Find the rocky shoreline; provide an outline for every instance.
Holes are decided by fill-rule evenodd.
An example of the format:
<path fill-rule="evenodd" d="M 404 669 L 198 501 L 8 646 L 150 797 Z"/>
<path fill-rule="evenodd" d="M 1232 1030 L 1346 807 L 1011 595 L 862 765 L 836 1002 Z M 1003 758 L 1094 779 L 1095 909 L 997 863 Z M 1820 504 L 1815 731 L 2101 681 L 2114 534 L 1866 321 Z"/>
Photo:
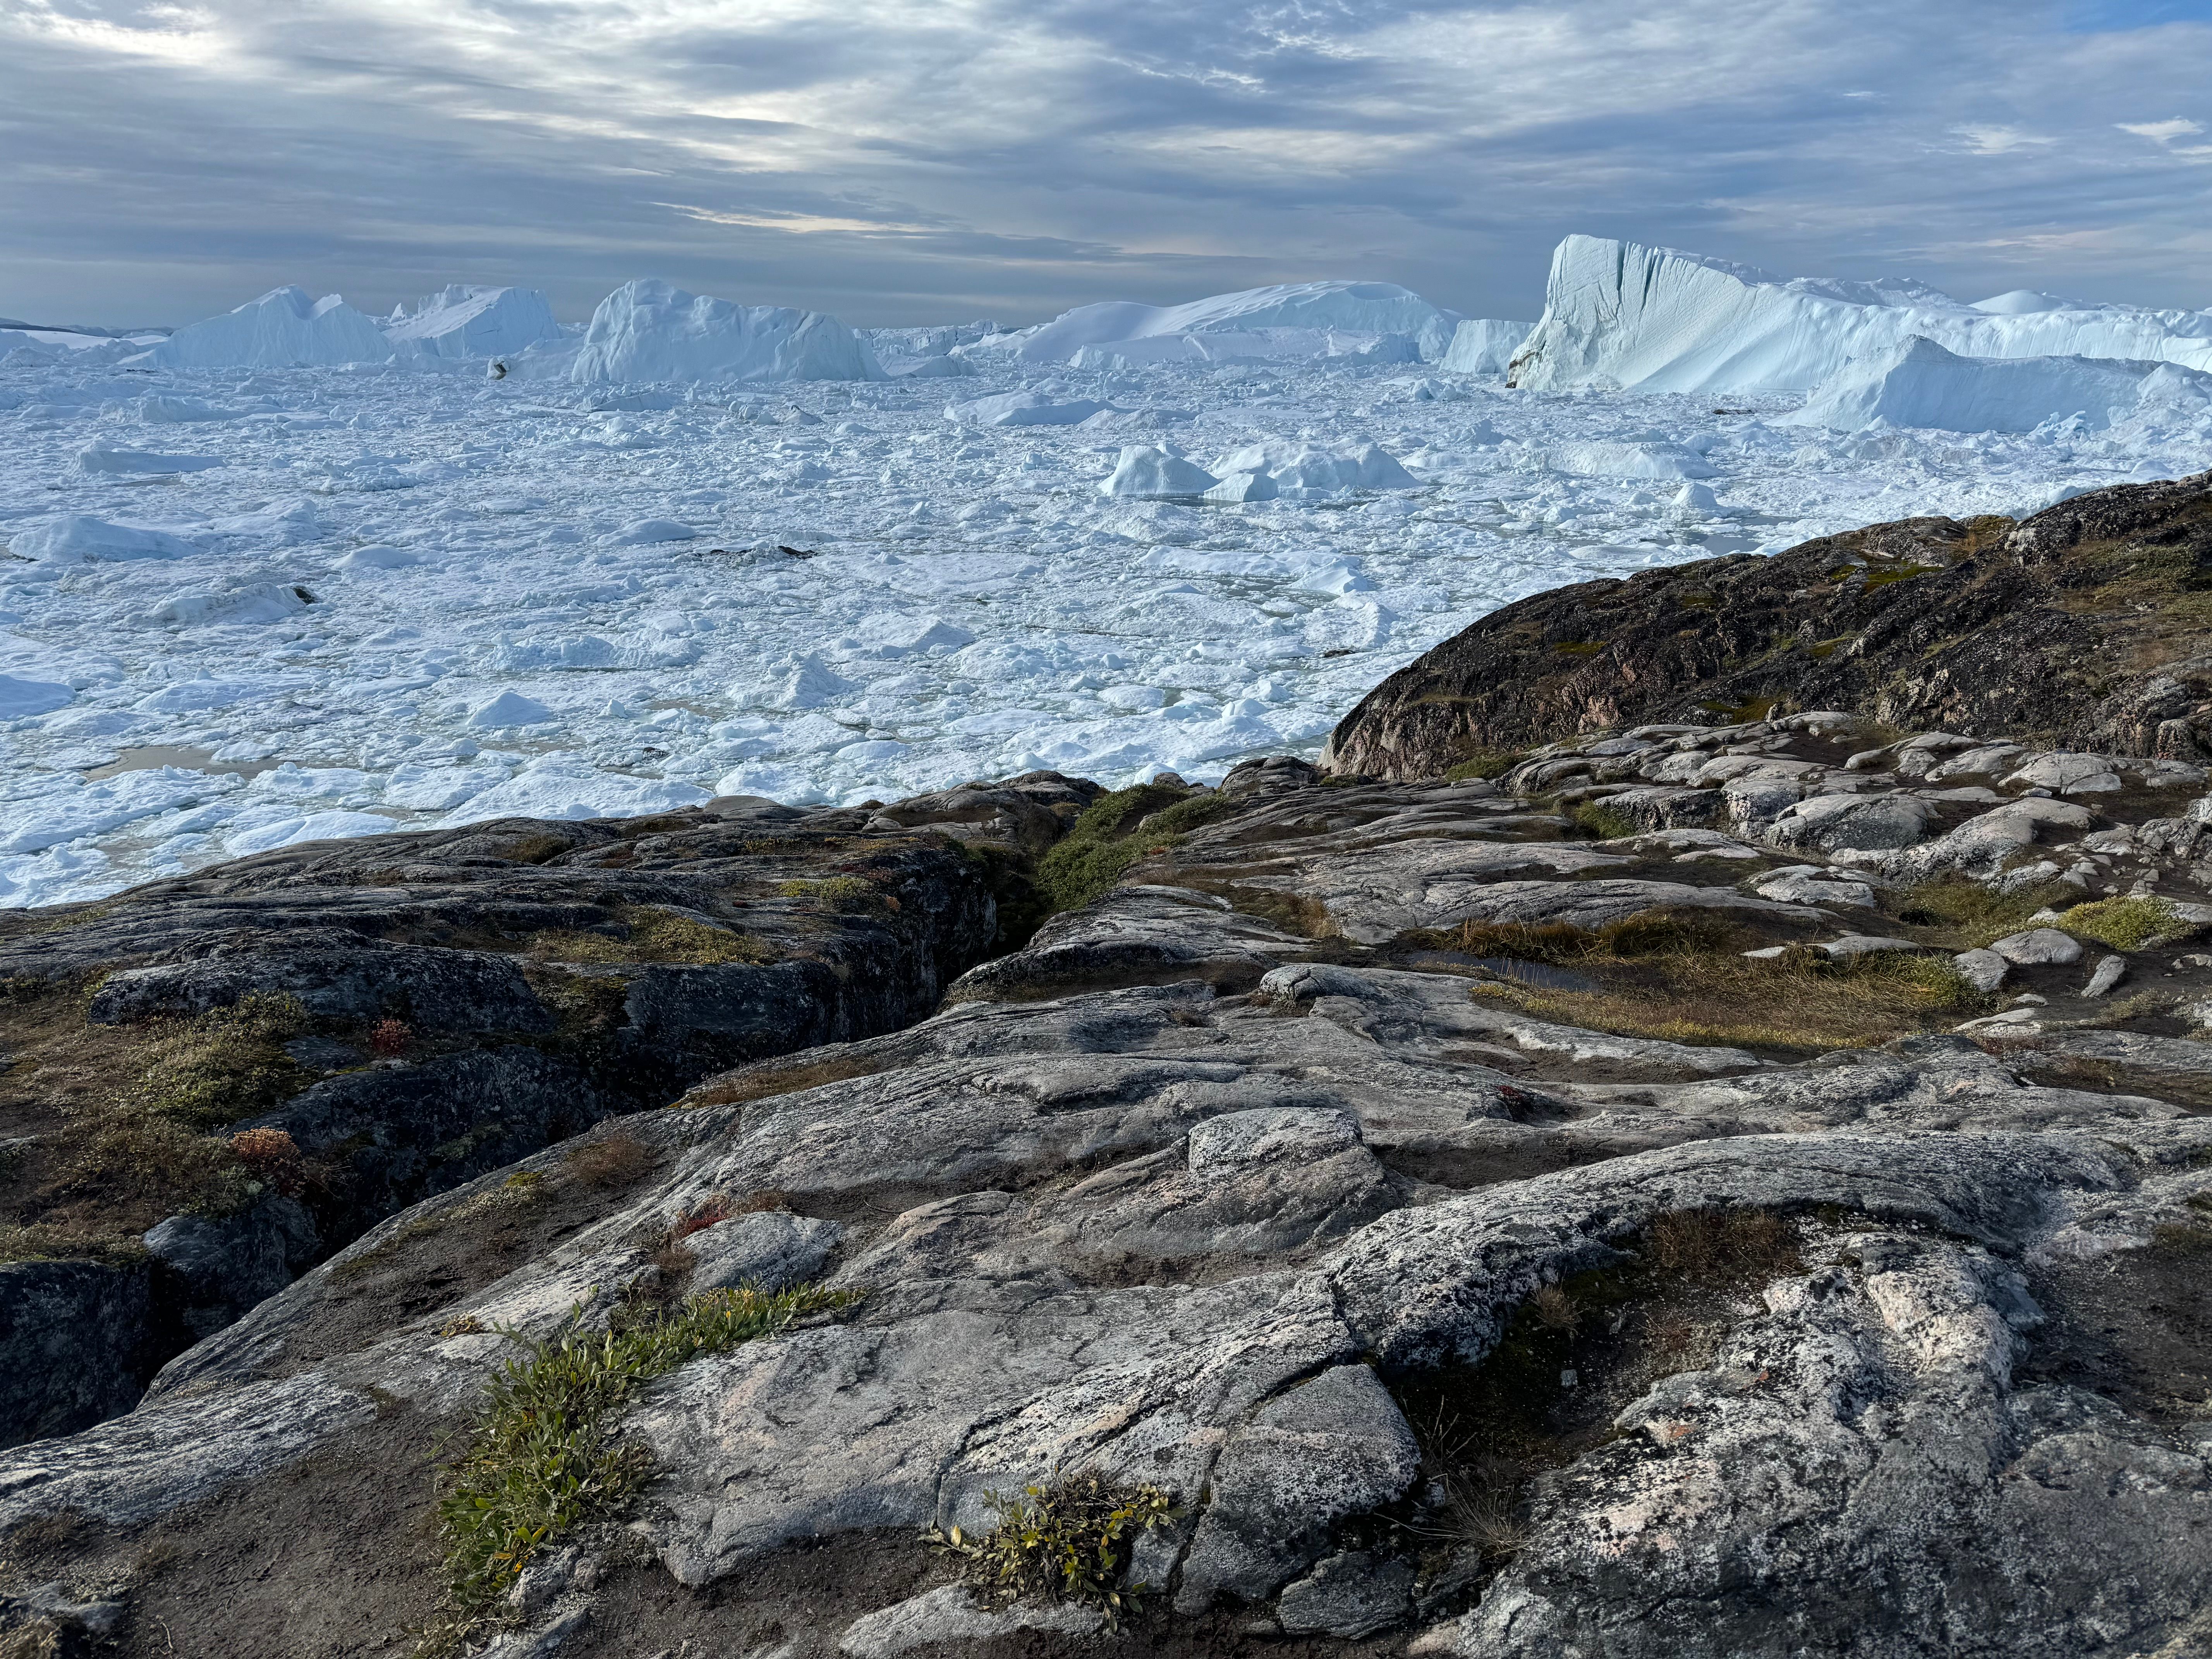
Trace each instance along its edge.
<path fill-rule="evenodd" d="M 0 1273 L 13 1449 L 0 1455 L 0 1619 L 36 1652 L 590 1656 L 1017 1653 L 2181 1657 L 2212 1641 L 2212 815 L 2192 658 L 2113 588 L 2051 577 L 2132 558 L 2185 621 L 2212 498 L 2203 478 L 2084 495 L 2015 527 L 1905 522 L 1761 561 L 1719 560 L 1509 606 L 1393 678 L 1345 721 L 1323 769 L 1282 757 L 1115 793 L 1047 774 L 836 813 L 734 800 L 641 823 L 506 824 L 295 849 L 5 927 L 15 1257 Z M 621 1498 L 550 1527 L 486 1602 L 456 1589 L 453 1493 L 521 1355 L 580 1341 L 626 1355 L 744 1307 L 759 1329 L 708 1335 L 605 1397 Z M 1110 1559 L 1130 1603 L 994 1593 L 975 1547 L 1025 1486 L 1048 1505 L 1078 1474 L 1160 1508 Z M 1859 624 L 1857 648 L 1764 644 L 1796 606 Z M 2021 642 L 2046 633 L 2080 672 L 2057 675 Z"/>

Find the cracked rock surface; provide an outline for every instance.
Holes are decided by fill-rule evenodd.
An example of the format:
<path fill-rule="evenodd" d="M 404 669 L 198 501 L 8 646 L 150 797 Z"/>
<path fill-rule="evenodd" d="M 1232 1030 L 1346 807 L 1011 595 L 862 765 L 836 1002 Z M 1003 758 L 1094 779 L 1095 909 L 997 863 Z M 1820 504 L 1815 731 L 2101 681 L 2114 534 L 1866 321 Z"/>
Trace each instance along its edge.
<path fill-rule="evenodd" d="M 939 1012 L 905 1028 L 762 1057 L 405 1208 L 170 1361 L 132 1413 L 0 1457 L 0 1520 L 23 1598 L 57 1580 L 68 1607 L 116 1604 L 122 1651 L 161 1653 L 165 1632 L 240 1656 L 373 1652 L 436 1600 L 428 1461 L 524 1337 L 721 1284 L 813 1281 L 863 1293 L 847 1312 L 683 1365 L 641 1389 L 621 1425 L 655 1471 L 631 1510 L 533 1565 L 497 1652 L 585 1656 L 1087 1652 L 1658 1656 L 2182 1656 L 2212 1629 L 2212 1053 L 2187 1012 L 2212 993 L 2188 936 L 2212 919 L 2191 825 L 2206 778 L 2193 763 L 2062 764 L 2014 744 L 1942 748 L 1822 712 L 1728 726 L 1656 726 L 1553 745 L 1487 783 L 1337 781 L 1279 759 L 1232 773 L 1225 811 L 1146 851 L 1115 890 L 955 981 Z M 1131 1571 L 1157 1591 L 1118 1638 L 1082 1607 L 977 1606 L 920 1534 L 989 1529 L 992 1498 L 1080 1468 L 1173 1493 L 1180 1515 L 1140 1540 Z M 1997 951 L 1998 992 L 1960 976 L 1975 927 L 1993 944 L 2046 931 L 2075 945 Z M 2118 953 L 2150 1000 L 2086 994 L 2094 962 Z M 1836 797 L 1913 804 L 1888 815 L 1789 810 Z M 1933 781 L 1914 755 L 1984 757 Z M 2040 998 L 1991 1035 L 1999 994 Z M 1848 1017 L 1860 1042 L 1805 1036 Z"/>

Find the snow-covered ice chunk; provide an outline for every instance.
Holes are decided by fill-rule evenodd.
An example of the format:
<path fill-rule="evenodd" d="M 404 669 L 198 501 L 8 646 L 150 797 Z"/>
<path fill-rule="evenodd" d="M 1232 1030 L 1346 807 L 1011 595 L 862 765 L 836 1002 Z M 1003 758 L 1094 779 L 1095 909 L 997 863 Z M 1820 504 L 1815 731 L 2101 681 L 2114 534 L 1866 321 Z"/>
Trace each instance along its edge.
<path fill-rule="evenodd" d="M 738 688 L 733 695 L 742 706 L 785 711 L 814 708 L 833 703 L 860 689 L 856 684 L 842 677 L 824 664 L 818 654 L 810 653 L 798 660 L 778 679 L 767 684 Z"/>
<path fill-rule="evenodd" d="M 202 398 L 179 395 L 155 394 L 141 398 L 137 408 L 140 420 L 150 423 L 182 423 L 228 421 L 239 418 L 239 411 L 213 405 Z"/>
<path fill-rule="evenodd" d="M 1673 498 L 1673 504 L 1678 510 L 1692 513 L 1712 513 L 1721 510 L 1721 504 L 1717 495 L 1709 485 L 1695 481 L 1686 483 Z"/>
<path fill-rule="evenodd" d="M 1109 405 L 1092 400 L 1060 401 L 1034 392 L 1015 392 L 998 394 L 947 405 L 945 417 L 959 424 L 976 426 L 1063 426 L 1078 424 L 1108 409 Z"/>
<path fill-rule="evenodd" d="M 1562 240 L 1551 264 L 1545 313 L 1516 355 L 1510 377 L 1523 389 L 1632 388 L 1649 392 L 1808 391 L 1836 375 L 1854 358 L 1874 358 L 1918 334 L 1963 356 L 2008 358 L 2057 356 L 2165 360 L 2212 369 L 2212 312 L 2151 311 L 2113 305 L 1992 314 L 1917 282 L 1784 278 L 1753 267 L 1680 251 L 1577 235 Z"/>
<path fill-rule="evenodd" d="M 1419 483 L 1376 443 L 1355 440 L 1335 447 L 1274 441 L 1243 446 L 1224 453 L 1212 464 L 1212 471 L 1221 477 L 1244 471 L 1267 471 L 1279 489 L 1330 492 L 1344 489 L 1392 489 L 1419 488 Z"/>
<path fill-rule="evenodd" d="M 1925 337 L 1916 337 L 1887 351 L 1850 365 L 1812 394 L 1802 410 L 1780 422 L 1857 430 L 1877 425 L 1968 432 L 2028 432 L 2051 421 L 2078 417 L 2084 429 L 2100 430 L 2131 416 L 2146 402 L 2200 410 L 2212 405 L 2212 374 L 2161 362 L 2063 356 L 1995 358 L 1960 356 Z"/>
<path fill-rule="evenodd" d="M 1239 471 L 1224 477 L 1204 491 L 1201 499 L 1210 503 L 1224 505 L 1276 499 L 1279 492 L 1274 480 L 1264 471 Z"/>
<path fill-rule="evenodd" d="M 553 713 L 544 704 L 510 690 L 470 710 L 465 724 L 475 729 L 495 729 L 536 725 L 553 720 Z"/>
<path fill-rule="evenodd" d="M 102 561 L 168 560 L 191 556 L 202 550 L 191 542 L 167 532 L 112 522 L 87 515 L 70 514 L 48 520 L 14 533 L 8 548 L 20 558 L 55 564 Z"/>
<path fill-rule="evenodd" d="M 870 349 L 836 319 L 823 313 L 776 307 L 749 307 L 686 292 L 661 279 L 640 279 L 626 283 L 599 303 L 575 357 L 570 377 L 578 383 L 877 380 L 886 378 Z"/>
<path fill-rule="evenodd" d="M 46 714 L 64 707 L 75 698 L 74 690 L 65 684 L 33 680 L 0 673 L 0 720 L 23 718 Z"/>
<path fill-rule="evenodd" d="M 191 369 L 313 366 L 385 362 L 393 355 L 391 343 L 371 319 L 334 294 L 316 301 L 297 286 L 277 288 L 224 315 L 185 327 L 144 355 L 155 366 Z"/>
<path fill-rule="evenodd" d="M 1220 481 L 1216 477 L 1192 463 L 1152 446 L 1123 447 L 1113 474 L 1098 486 L 1101 493 L 1112 496 L 1140 500 L 1176 501 L 1200 498 Z"/>
<path fill-rule="evenodd" d="M 447 359 L 470 359 L 520 354 L 541 341 L 559 339 L 561 331 L 544 294 L 526 288 L 454 284 L 420 301 L 411 313 L 399 307 L 382 325 L 386 337 L 404 354 Z"/>
<path fill-rule="evenodd" d="M 605 771 L 572 754 L 556 753 L 547 756 L 510 779 L 477 795 L 440 821 L 447 827 L 516 816 L 572 820 L 603 817 L 635 817 L 698 805 L 709 798 L 708 791 L 695 785 Z"/>
<path fill-rule="evenodd" d="M 260 582 L 220 589 L 195 589 L 168 597 L 133 619 L 143 625 L 187 625 L 204 623 L 252 623 L 272 622 L 298 613 L 318 600 L 306 587 L 278 582 Z"/>
<path fill-rule="evenodd" d="M 684 523 L 666 519 L 647 519 L 632 522 L 599 538 L 599 545 L 608 547 L 626 547 L 686 541 L 696 538 L 697 532 Z"/>
<path fill-rule="evenodd" d="M 1492 319 L 1462 319 L 1438 366 L 1445 370 L 1479 375 L 1498 375 L 1505 374 L 1515 352 L 1535 325 L 1529 323 Z"/>
<path fill-rule="evenodd" d="M 87 473 L 114 475 L 150 475 L 195 472 L 219 467 L 228 464 L 222 457 L 154 453 L 94 445 L 78 454 L 78 466 Z"/>
<path fill-rule="evenodd" d="M 310 842 L 351 838 L 391 832 L 401 826 L 391 816 L 356 811 L 331 810 L 283 818 L 240 831 L 225 838 L 224 849 L 231 856 L 242 856 Z"/>
<path fill-rule="evenodd" d="M 976 641 L 975 634 L 934 615 L 916 617 L 891 614 L 865 618 L 858 630 L 859 641 L 869 655 L 894 659 L 916 656 L 934 656 L 956 652 Z"/>
<path fill-rule="evenodd" d="M 1680 445 L 1656 442 L 1589 442 L 1556 446 L 1547 453 L 1546 459 L 1553 470 L 1577 476 L 1640 479 L 1703 479 L 1719 476 L 1718 471 L 1696 452 Z"/>

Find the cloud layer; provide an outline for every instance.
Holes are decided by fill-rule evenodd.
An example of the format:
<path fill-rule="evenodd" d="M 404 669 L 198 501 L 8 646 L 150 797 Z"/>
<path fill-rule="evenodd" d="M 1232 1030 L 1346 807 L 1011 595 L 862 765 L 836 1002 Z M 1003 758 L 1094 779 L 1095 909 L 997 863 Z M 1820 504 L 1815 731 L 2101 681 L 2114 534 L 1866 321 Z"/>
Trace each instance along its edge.
<path fill-rule="evenodd" d="M 860 324 L 1041 316 L 1093 298 L 1179 299 L 1263 282 L 1344 275 L 1405 282 L 1439 302 L 1481 314 L 1534 315 L 1551 245 L 1571 229 L 1676 245 L 1809 274 L 1912 274 L 1970 295 L 2021 286 L 2165 305 L 2210 306 L 2212 6 L 2193 0 L 2022 7 L 2017 1 L 1565 0 L 1419 6 L 1389 0 L 0 0 L 0 313 L 110 323 L 190 321 L 288 280 L 379 308 L 448 281 L 530 281 L 575 318 L 617 281 L 647 271 L 744 301 L 817 305 Z"/>

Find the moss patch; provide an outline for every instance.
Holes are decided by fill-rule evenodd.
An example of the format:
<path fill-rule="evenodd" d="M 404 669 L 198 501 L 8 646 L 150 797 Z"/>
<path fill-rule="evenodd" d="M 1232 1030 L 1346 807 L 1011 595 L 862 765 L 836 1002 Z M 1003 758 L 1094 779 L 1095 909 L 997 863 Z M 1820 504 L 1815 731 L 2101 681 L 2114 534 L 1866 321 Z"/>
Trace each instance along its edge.
<path fill-rule="evenodd" d="M 1039 864 L 1037 883 L 1054 913 L 1091 903 L 1112 888 L 1126 871 L 1147 853 L 1171 847 L 1183 834 L 1236 811 L 1236 803 L 1212 792 L 1194 792 L 1167 785 L 1146 784 L 1109 793 L 1096 800 Z"/>
<path fill-rule="evenodd" d="M 2057 926 L 2070 934 L 2124 951 L 2187 935 L 2194 928 L 2168 901 L 2154 897 L 2121 896 L 2079 904 L 2064 912 Z"/>
<path fill-rule="evenodd" d="M 532 935 L 524 952 L 539 961 L 616 965 L 639 963 L 702 966 L 735 963 L 760 965 L 775 960 L 775 953 L 765 942 L 672 910 L 652 906 L 624 907 L 619 917 L 620 933 L 548 929 Z"/>
<path fill-rule="evenodd" d="M 1455 782 L 1474 780 L 1493 780 L 1502 775 L 1525 757 L 1526 750 L 1480 749 L 1445 772 L 1445 781 Z"/>

